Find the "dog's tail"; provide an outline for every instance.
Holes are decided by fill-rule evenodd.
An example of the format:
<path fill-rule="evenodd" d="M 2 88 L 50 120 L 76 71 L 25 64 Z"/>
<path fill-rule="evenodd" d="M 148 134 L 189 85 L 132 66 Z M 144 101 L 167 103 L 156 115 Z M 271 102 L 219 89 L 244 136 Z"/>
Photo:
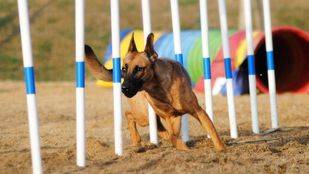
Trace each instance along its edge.
<path fill-rule="evenodd" d="M 112 81 L 112 70 L 106 69 L 100 62 L 92 49 L 89 45 L 85 45 L 85 58 L 86 64 L 87 64 L 90 71 L 94 77 L 100 80 L 108 81 Z"/>

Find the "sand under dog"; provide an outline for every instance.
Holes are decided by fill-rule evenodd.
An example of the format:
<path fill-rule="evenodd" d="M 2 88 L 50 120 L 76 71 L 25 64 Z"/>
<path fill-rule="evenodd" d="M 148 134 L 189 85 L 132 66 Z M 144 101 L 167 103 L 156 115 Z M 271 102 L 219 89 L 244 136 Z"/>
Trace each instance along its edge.
<path fill-rule="evenodd" d="M 75 166 L 75 87 L 73 82 L 39 82 L 37 86 L 38 108 L 40 120 L 40 128 L 43 166 L 45 173 L 174 173 L 287 173 L 309 173 L 309 95 L 302 95 L 284 94 L 278 96 L 278 109 L 282 130 L 271 134 L 263 135 L 252 135 L 251 130 L 251 121 L 249 96 L 245 95 L 235 98 L 238 126 L 240 136 L 237 140 L 230 139 L 226 98 L 221 96 L 214 96 L 215 126 L 228 147 L 225 152 L 217 153 L 214 149 L 212 143 L 207 137 L 196 120 L 190 119 L 191 150 L 186 152 L 174 150 L 168 142 L 162 142 L 158 148 L 149 148 L 145 152 L 136 153 L 130 145 L 129 133 L 126 129 L 126 119 L 123 119 L 124 154 L 121 158 L 114 155 L 113 142 L 113 125 L 112 90 L 97 87 L 93 81 L 86 84 L 87 168 L 81 169 Z M 31 173 L 31 161 L 29 149 L 28 127 L 24 88 L 23 82 L 8 82 L 0 82 L 0 104 L 1 108 L 0 115 L 0 173 Z M 258 96 L 260 126 L 262 130 L 268 129 L 270 124 L 269 100 L 267 95 L 262 94 Z M 148 147 L 148 127 L 140 129 L 146 147 Z M 198 94 L 200 104 L 204 105 L 202 94 Z M 128 106 L 123 96 L 123 112 Z"/>

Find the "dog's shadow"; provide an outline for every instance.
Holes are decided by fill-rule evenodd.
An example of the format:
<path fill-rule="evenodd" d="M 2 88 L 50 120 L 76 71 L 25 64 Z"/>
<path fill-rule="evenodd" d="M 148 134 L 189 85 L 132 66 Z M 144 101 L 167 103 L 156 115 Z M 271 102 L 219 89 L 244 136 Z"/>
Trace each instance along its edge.
<path fill-rule="evenodd" d="M 281 147 L 291 142 L 296 142 L 300 144 L 307 145 L 309 144 L 309 127 L 307 126 L 301 126 L 299 127 L 283 127 L 278 129 L 268 130 L 263 131 L 259 134 L 253 134 L 250 130 L 246 130 L 242 131 L 239 138 L 235 139 L 233 139 L 229 138 L 225 139 L 225 143 L 229 146 L 235 146 L 249 144 L 256 144 L 267 143 L 269 146 L 274 147 Z"/>
<path fill-rule="evenodd" d="M 284 127 L 274 130 L 266 130 L 264 131 L 259 134 L 253 134 L 251 130 L 242 130 L 240 135 L 239 138 L 235 139 L 230 138 L 229 133 L 228 131 L 222 132 L 220 134 L 225 144 L 230 147 L 235 146 L 249 144 L 257 144 L 266 143 L 270 145 L 271 146 L 283 146 L 289 143 L 290 142 L 295 141 L 299 143 L 299 144 L 308 145 L 309 143 L 309 127 L 307 126 L 301 126 L 299 127 Z M 204 135 L 202 136 L 191 137 L 191 140 L 187 142 L 186 143 L 188 147 L 193 148 L 205 143 L 206 141 L 206 144 L 211 143 L 211 139 L 207 136 Z M 302 135 L 298 135 L 301 131 L 307 132 Z"/>
<path fill-rule="evenodd" d="M 229 132 L 225 131 L 220 133 L 222 139 L 227 146 L 227 147 L 231 147 L 249 144 L 254 144 L 258 145 L 259 144 L 266 143 L 272 147 L 279 147 L 283 146 L 288 143 L 294 141 L 298 142 L 300 144 L 309 145 L 309 139 L 309 127 L 304 126 L 300 127 L 285 127 L 275 130 L 268 130 L 264 131 L 260 134 L 253 134 L 251 130 L 242 130 L 238 138 L 234 139 L 230 138 Z M 185 143 L 191 150 L 200 146 L 206 146 L 213 147 L 212 139 L 205 135 L 200 136 L 191 136 L 190 140 Z M 130 148 L 130 150 L 139 153 L 144 153 L 144 152 L 160 148 L 173 147 L 169 142 L 165 140 L 161 140 L 159 144 L 155 145 L 150 143 L 144 143 L 141 147 L 137 148 Z M 300 136 L 296 136 L 300 131 L 304 131 L 308 133 Z M 148 135 L 144 134 L 142 137 L 146 139 Z"/>

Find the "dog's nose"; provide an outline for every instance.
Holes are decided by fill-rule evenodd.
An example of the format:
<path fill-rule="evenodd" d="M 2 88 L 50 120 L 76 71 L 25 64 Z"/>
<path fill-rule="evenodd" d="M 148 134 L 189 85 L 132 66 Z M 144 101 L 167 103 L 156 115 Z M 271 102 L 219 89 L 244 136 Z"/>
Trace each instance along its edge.
<path fill-rule="evenodd" d="M 130 89 L 128 87 L 123 85 L 122 87 L 122 91 L 125 92 L 126 92 Z"/>

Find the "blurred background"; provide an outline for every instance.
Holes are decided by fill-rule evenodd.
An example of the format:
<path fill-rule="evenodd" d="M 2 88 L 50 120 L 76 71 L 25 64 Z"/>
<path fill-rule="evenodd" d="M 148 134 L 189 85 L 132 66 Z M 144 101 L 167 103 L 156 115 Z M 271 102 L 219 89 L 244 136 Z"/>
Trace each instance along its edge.
<path fill-rule="evenodd" d="M 73 81 L 75 78 L 75 49 L 74 0 L 30 0 L 29 4 L 31 20 L 31 31 L 34 59 L 36 71 L 36 79 L 40 81 Z M 18 17 L 17 4 L 17 0 L 0 0 L 0 80 L 23 80 L 22 67 L 22 61 L 20 39 Z M 90 0 L 85 2 L 86 7 L 85 12 L 85 38 L 86 43 L 92 45 L 100 58 L 103 56 L 110 39 L 110 5 L 108 0 Z M 309 30 L 309 0 L 270 0 L 271 4 L 272 20 L 272 26 L 277 26 L 288 25 L 297 27 L 305 31 Z M 121 29 L 129 28 L 134 29 L 142 29 L 141 5 L 140 0 L 120 0 L 120 21 Z M 170 2 L 167 0 L 151 0 L 151 7 L 152 27 L 153 31 L 165 31 L 167 32 L 172 30 L 170 11 Z M 182 30 L 191 29 L 199 29 L 200 25 L 199 20 L 199 0 L 179 0 L 181 27 Z M 230 29 L 241 29 L 244 25 L 242 16 L 241 1 L 237 0 L 227 0 L 228 25 Z M 217 0 L 208 0 L 208 6 L 209 24 L 211 28 L 219 28 L 219 21 Z M 254 30 L 262 30 L 263 24 L 261 7 L 262 0 L 253 0 Z M 92 79 L 90 73 L 87 73 L 87 78 Z"/>
<path fill-rule="evenodd" d="M 291 26 L 299 28 L 303 33 L 296 35 L 280 32 L 273 36 L 277 86 L 277 91 L 290 92 L 277 96 L 280 130 L 271 134 L 253 135 L 251 129 L 250 103 L 248 95 L 237 95 L 248 91 L 239 90 L 235 95 L 235 105 L 240 139 L 231 139 L 229 133 L 228 107 L 226 97 L 219 95 L 213 97 L 214 122 L 220 135 L 229 147 L 225 153 L 219 154 L 214 150 L 211 142 L 197 122 L 190 118 L 189 125 L 193 148 L 188 152 L 179 152 L 172 148 L 168 142 L 163 141 L 159 148 L 150 149 L 143 153 L 134 153 L 135 149 L 129 146 L 130 140 L 125 118 L 123 118 L 123 142 L 125 149 L 124 157 L 119 158 L 114 156 L 113 117 L 113 89 L 101 89 L 88 71 L 85 92 L 87 151 L 87 168 L 76 168 L 75 159 L 76 150 L 75 133 L 76 122 L 75 89 L 75 0 L 29 0 L 33 52 L 37 83 L 37 97 L 44 173 L 193 173 L 230 173 L 235 170 L 239 173 L 304 173 L 308 171 L 309 113 L 309 0 L 271 0 L 272 26 Z M 0 173 L 31 173 L 31 163 L 27 116 L 27 111 L 23 78 L 23 70 L 18 17 L 17 0 L 0 0 L 0 143 Z M 85 42 L 92 46 L 101 60 L 106 52 L 111 37 L 110 14 L 110 0 L 85 0 Z M 236 90 L 249 86 L 239 74 L 247 78 L 247 61 L 239 61 L 246 57 L 244 32 L 237 32 L 244 27 L 241 0 L 227 0 L 228 27 L 235 32 L 231 48 L 234 55 L 238 54 L 234 61 L 238 75 L 233 74 L 239 85 L 233 84 Z M 172 27 L 169 0 L 151 0 L 152 31 L 167 32 L 159 38 L 166 41 L 171 35 Z M 121 29 L 142 30 L 141 0 L 120 0 L 120 18 Z M 225 79 L 221 52 L 221 62 L 214 56 L 220 46 L 219 16 L 217 0 L 208 0 L 209 25 L 215 32 L 210 37 L 213 44 L 210 51 L 214 50 L 211 58 L 216 60 L 219 68 L 211 68 L 222 74 L 212 73 L 212 83 L 216 75 Z M 199 32 L 200 27 L 199 16 L 199 0 L 179 0 L 181 29 Z M 182 53 L 189 52 L 199 55 L 189 59 L 198 61 L 187 61 L 189 74 L 196 80 L 195 89 L 203 90 L 200 81 L 202 77 L 201 48 L 199 44 L 192 44 L 198 49 L 184 49 Z M 267 94 L 260 93 L 257 97 L 260 131 L 268 130 L 271 122 L 269 98 Z M 261 44 L 255 59 L 259 60 L 257 75 L 267 87 L 267 74 L 265 52 L 265 45 Z M 253 5 L 254 29 L 263 31 L 262 0 L 251 0 Z M 147 150 L 148 127 L 139 129 Z M 167 43 L 159 45 L 165 50 L 171 50 L 173 43 L 171 38 Z M 305 88 L 297 94 L 291 93 L 297 86 L 296 82 Z M 196 93 L 200 105 L 204 106 L 204 95 Z M 258 32 L 255 39 L 263 44 L 263 32 Z M 123 100 L 123 113 L 129 108 L 127 100 Z M 189 45 L 188 39 L 183 41 L 183 45 Z M 173 50 L 169 56 L 173 58 Z"/>

